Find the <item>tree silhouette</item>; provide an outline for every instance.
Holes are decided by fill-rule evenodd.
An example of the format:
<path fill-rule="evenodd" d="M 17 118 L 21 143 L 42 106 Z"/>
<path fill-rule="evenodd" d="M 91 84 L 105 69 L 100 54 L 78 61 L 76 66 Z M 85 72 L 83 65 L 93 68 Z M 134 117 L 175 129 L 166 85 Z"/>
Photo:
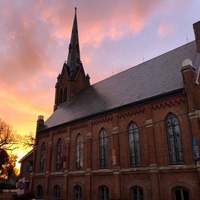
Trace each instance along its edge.
<path fill-rule="evenodd" d="M 5 172 L 5 166 L 8 162 L 9 160 L 9 156 L 5 150 L 4 149 L 0 149 L 0 177 L 4 176 Z"/>
<path fill-rule="evenodd" d="M 12 151 L 17 148 L 17 138 L 18 138 L 16 133 L 13 130 L 11 126 L 6 123 L 6 122 L 1 119 L 0 120 L 0 148 L 3 149 Z"/>
<path fill-rule="evenodd" d="M 9 179 L 9 178 L 14 172 L 14 168 L 16 163 L 17 157 L 17 156 L 12 154 L 12 151 L 16 149 L 18 147 L 18 143 L 17 140 L 21 137 L 18 137 L 16 133 L 15 133 L 10 125 L 9 125 L 4 121 L 0 119 L 0 178 L 5 179 Z"/>

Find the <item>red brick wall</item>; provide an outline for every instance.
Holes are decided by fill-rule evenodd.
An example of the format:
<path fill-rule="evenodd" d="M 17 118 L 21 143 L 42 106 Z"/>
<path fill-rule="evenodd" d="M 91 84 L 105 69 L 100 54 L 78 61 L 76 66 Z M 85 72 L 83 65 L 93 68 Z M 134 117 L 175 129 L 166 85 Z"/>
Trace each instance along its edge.
<path fill-rule="evenodd" d="M 193 137 L 200 139 L 198 102 L 199 86 L 190 81 L 195 79 L 192 67 L 189 67 L 182 70 L 185 87 L 187 93 L 180 94 L 173 97 L 167 96 L 161 100 L 147 103 L 146 105 L 132 107 L 99 117 L 84 121 L 80 121 L 75 124 L 60 128 L 58 127 L 46 132 L 38 133 L 38 144 L 34 153 L 35 157 L 34 173 L 32 181 L 32 190 L 35 191 L 37 185 L 42 184 L 44 188 L 44 198 L 52 197 L 53 193 L 53 186 L 57 184 L 61 187 L 62 199 L 73 199 L 73 187 L 78 184 L 82 186 L 83 190 L 84 199 L 91 200 L 99 199 L 99 193 L 98 188 L 103 185 L 108 186 L 110 193 L 110 199 L 130 199 L 130 188 L 136 185 L 144 189 L 144 199 L 149 200 L 170 200 L 174 198 L 173 193 L 173 189 L 177 187 L 184 187 L 189 191 L 191 200 L 199 199 L 200 194 L 199 181 L 200 164 L 196 165 L 194 158 L 192 146 L 192 141 Z M 181 139 L 185 163 L 182 165 L 170 165 L 167 139 L 165 125 L 166 118 L 169 113 L 173 113 L 178 118 L 181 134 Z M 128 127 L 131 122 L 136 123 L 139 129 L 140 144 L 141 152 L 141 167 L 137 167 L 131 168 L 130 165 L 128 135 L 127 131 Z M 103 128 L 108 132 L 109 156 L 109 164 L 108 169 L 99 169 L 99 131 Z M 59 138 L 63 140 L 63 154 L 67 159 L 66 168 L 59 172 L 55 172 L 56 156 L 56 146 Z M 82 135 L 84 143 L 83 164 L 83 170 L 76 172 L 76 142 L 78 134 Z M 42 142 L 45 142 L 47 146 L 46 163 L 45 173 L 39 173 L 40 153 Z M 115 165 L 113 165 L 113 150 L 115 151 L 116 159 Z"/>
<path fill-rule="evenodd" d="M 55 184 L 60 185 L 63 197 L 73 198 L 73 187 L 77 184 L 83 185 L 85 199 L 98 199 L 98 187 L 105 185 L 109 187 L 111 199 L 130 199 L 130 194 L 129 190 L 132 186 L 137 185 L 143 188 L 146 199 L 172 199 L 171 189 L 176 186 L 184 186 L 190 190 L 191 198 L 199 193 L 198 179 L 198 174 L 195 167 L 195 162 L 193 158 L 192 145 L 192 137 L 189 126 L 188 119 L 188 114 L 186 109 L 184 96 L 179 96 L 170 98 L 144 106 L 132 108 L 99 118 L 79 123 L 61 130 L 57 129 L 46 133 L 42 133 L 38 142 L 36 163 L 35 164 L 35 174 L 33 191 L 39 183 L 44 185 L 49 190 L 44 192 L 52 196 L 52 189 Z M 168 151 L 168 147 L 165 126 L 165 118 L 169 112 L 175 114 L 178 118 L 180 125 L 184 155 L 185 165 L 181 166 L 177 166 L 170 165 Z M 132 121 L 136 123 L 139 128 L 142 167 L 130 168 L 129 150 L 127 130 L 128 125 Z M 102 127 L 108 132 L 109 154 L 109 169 L 99 169 L 99 133 Z M 56 154 L 56 145 L 59 138 L 63 140 L 63 153 L 67 158 L 67 168 L 61 172 L 55 172 Z M 78 133 L 82 135 L 84 143 L 84 162 L 82 171 L 76 171 L 75 167 L 76 155 L 76 141 Z M 46 171 L 51 171 L 46 175 L 39 174 L 39 166 L 40 148 L 44 140 L 48 147 L 47 152 Z M 113 147 L 116 151 L 116 161 L 117 165 L 113 167 L 112 156 L 112 151 Z M 151 116 L 153 121 L 147 121 Z"/>

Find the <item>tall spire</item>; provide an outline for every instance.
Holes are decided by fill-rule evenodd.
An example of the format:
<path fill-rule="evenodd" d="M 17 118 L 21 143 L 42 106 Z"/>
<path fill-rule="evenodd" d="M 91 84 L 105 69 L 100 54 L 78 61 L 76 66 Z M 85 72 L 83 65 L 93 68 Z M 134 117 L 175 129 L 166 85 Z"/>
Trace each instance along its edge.
<path fill-rule="evenodd" d="M 76 75 L 78 69 L 81 64 L 80 55 L 79 46 L 78 29 L 77 20 L 77 16 L 76 11 L 77 13 L 77 9 L 75 6 L 75 12 L 73 26 L 72 28 L 71 39 L 69 46 L 69 50 L 68 54 L 67 65 L 68 66 L 70 79 L 74 79 Z"/>
<path fill-rule="evenodd" d="M 67 102 L 69 102 L 76 97 L 76 96 L 80 91 L 84 89 L 90 85 L 90 78 L 88 74 L 86 75 L 82 64 L 80 60 L 79 41 L 78 35 L 77 16 L 77 10 L 75 7 L 75 12 L 73 24 L 72 29 L 71 38 L 69 46 L 69 49 L 67 62 L 64 63 L 62 69 L 61 74 L 58 75 L 57 82 L 55 86 L 56 91 L 55 92 L 55 100 L 54 111 L 57 109 L 60 104 Z"/>

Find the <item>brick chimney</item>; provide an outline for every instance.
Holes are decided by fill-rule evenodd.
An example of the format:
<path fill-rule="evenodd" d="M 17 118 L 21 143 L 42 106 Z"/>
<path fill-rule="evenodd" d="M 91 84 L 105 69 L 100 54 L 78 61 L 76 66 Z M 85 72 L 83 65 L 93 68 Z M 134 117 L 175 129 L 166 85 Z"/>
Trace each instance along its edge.
<path fill-rule="evenodd" d="M 200 21 L 199 21 L 195 23 L 194 22 L 193 26 L 195 37 L 197 49 L 197 52 L 200 53 Z"/>
<path fill-rule="evenodd" d="M 40 115 L 38 117 L 37 123 L 36 132 L 37 132 L 43 129 L 44 127 L 44 116 Z"/>
<path fill-rule="evenodd" d="M 196 105 L 195 88 L 196 84 L 195 83 L 196 77 L 195 73 L 195 69 L 193 68 L 193 64 L 191 60 L 189 59 L 184 59 L 186 60 L 182 61 L 182 66 L 181 70 L 183 78 L 184 85 L 187 98 L 188 104 L 189 113 L 190 112 L 194 112 L 196 109 Z"/>

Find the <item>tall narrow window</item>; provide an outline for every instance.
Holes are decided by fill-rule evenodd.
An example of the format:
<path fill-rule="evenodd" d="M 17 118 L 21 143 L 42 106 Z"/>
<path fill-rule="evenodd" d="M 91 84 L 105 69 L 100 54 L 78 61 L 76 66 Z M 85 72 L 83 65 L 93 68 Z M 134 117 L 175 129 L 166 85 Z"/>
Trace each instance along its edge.
<path fill-rule="evenodd" d="M 176 189 L 175 192 L 175 200 L 190 200 L 189 193 L 188 191 L 182 188 L 178 188 L 180 189 Z"/>
<path fill-rule="evenodd" d="M 182 147 L 181 140 L 181 136 L 179 124 L 178 119 L 172 114 L 171 114 L 167 117 L 166 122 L 166 128 L 168 143 L 169 155 L 170 159 L 170 163 L 173 164 L 183 164 L 184 162 Z"/>
<path fill-rule="evenodd" d="M 107 133 L 105 129 L 102 129 L 100 133 L 100 145 L 99 143 L 100 147 L 100 169 L 101 167 L 103 169 L 108 168 L 108 137 Z"/>
<path fill-rule="evenodd" d="M 68 101 L 67 100 L 67 88 L 65 86 L 64 93 L 64 102 Z"/>
<path fill-rule="evenodd" d="M 74 200 L 82 200 L 83 199 L 82 188 L 81 186 L 77 185 L 74 187 Z"/>
<path fill-rule="evenodd" d="M 64 102 L 63 101 L 63 90 L 61 88 L 59 98 L 60 103 Z"/>
<path fill-rule="evenodd" d="M 44 172 L 45 168 L 45 162 L 46 150 L 46 146 L 44 142 L 43 142 L 41 147 L 40 158 L 40 172 Z"/>
<path fill-rule="evenodd" d="M 144 198 L 143 189 L 141 187 L 135 186 L 131 188 L 131 193 L 130 191 L 131 195 L 131 200 L 143 200 Z"/>
<path fill-rule="evenodd" d="M 130 159 L 130 163 L 131 167 L 141 166 L 140 150 L 140 146 L 139 135 L 138 129 L 135 123 L 132 123 L 129 127 L 129 143 Z"/>
<path fill-rule="evenodd" d="M 77 143 L 76 156 L 76 170 L 82 170 L 83 168 L 83 139 L 81 135 L 78 135 L 77 139 Z"/>
<path fill-rule="evenodd" d="M 53 196 L 54 198 L 52 199 L 57 200 L 61 200 L 61 195 L 60 186 L 56 185 L 55 185 L 53 189 Z"/>
<path fill-rule="evenodd" d="M 61 163 L 62 153 L 62 141 L 60 137 L 57 143 L 57 148 L 56 163 L 56 170 L 57 172 L 61 171 L 62 167 Z"/>
<path fill-rule="evenodd" d="M 105 186 L 101 186 L 99 189 L 100 200 L 109 200 L 109 188 Z"/>
<path fill-rule="evenodd" d="M 38 199 L 42 199 L 43 195 L 43 189 L 41 185 L 38 185 L 36 188 L 36 198 Z"/>

